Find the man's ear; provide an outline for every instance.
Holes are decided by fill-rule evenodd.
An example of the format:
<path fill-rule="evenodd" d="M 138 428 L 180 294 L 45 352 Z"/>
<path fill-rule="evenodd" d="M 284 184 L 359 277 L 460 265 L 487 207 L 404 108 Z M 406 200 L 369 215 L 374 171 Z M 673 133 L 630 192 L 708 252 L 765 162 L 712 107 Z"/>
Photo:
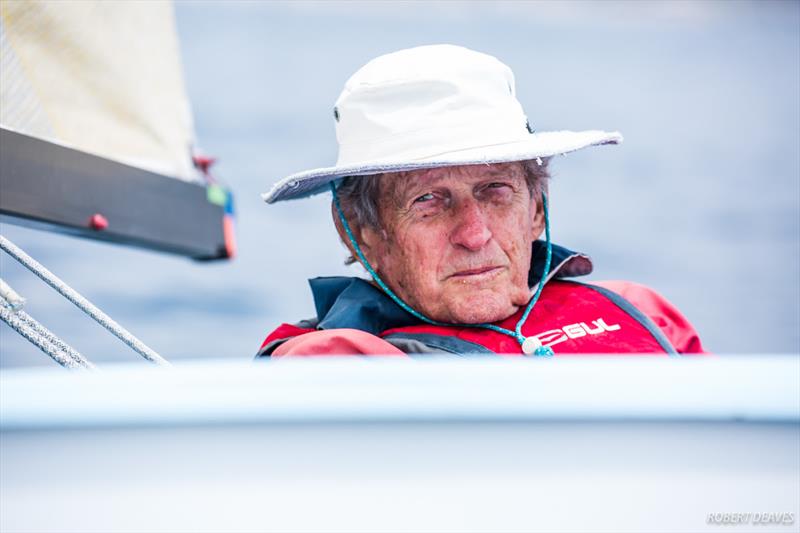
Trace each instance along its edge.
<path fill-rule="evenodd" d="M 359 247 L 369 263 L 375 270 L 379 270 L 376 254 L 377 246 L 380 241 L 381 237 L 376 231 L 371 228 L 364 228 L 354 225 L 352 221 L 348 221 L 351 230 L 358 243 Z M 338 234 L 341 240 L 345 245 L 353 258 L 360 262 L 359 258 L 346 232 L 335 206 L 332 204 L 331 208 L 332 212 L 332 216 Z"/>
<path fill-rule="evenodd" d="M 544 231 L 546 222 L 545 221 L 543 199 L 541 192 L 533 194 L 536 195 L 531 200 L 532 230 L 532 240 L 534 241 L 540 238 Z M 546 188 L 546 184 L 543 183 L 542 186 L 545 190 L 545 194 L 547 193 Z"/>
<path fill-rule="evenodd" d="M 359 244 L 365 256 L 371 265 L 376 271 L 380 271 L 380 265 L 379 256 L 383 247 L 383 243 L 385 239 L 384 233 L 371 227 L 365 227 L 360 229 L 360 235 Z"/>

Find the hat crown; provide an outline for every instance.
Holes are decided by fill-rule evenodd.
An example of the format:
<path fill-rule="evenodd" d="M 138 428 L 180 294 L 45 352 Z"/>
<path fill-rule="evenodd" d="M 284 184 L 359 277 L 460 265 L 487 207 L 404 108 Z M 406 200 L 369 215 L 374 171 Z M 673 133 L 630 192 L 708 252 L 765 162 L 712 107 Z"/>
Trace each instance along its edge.
<path fill-rule="evenodd" d="M 531 132 L 524 112 L 515 95 L 514 76 L 509 67 L 492 56 L 453 45 L 430 45 L 403 50 L 378 57 L 362 67 L 347 81 L 334 110 L 339 151 L 336 165 L 292 174 L 279 181 L 262 197 L 268 202 L 305 197 L 328 190 L 331 182 L 342 177 L 460 165 L 501 163 L 548 157 L 581 149 L 588 146 L 623 142 L 620 133 L 595 130 L 579 132 L 563 131 Z"/>
<path fill-rule="evenodd" d="M 380 160 L 420 158 L 447 151 L 521 140 L 528 134 L 525 115 L 515 95 L 514 77 L 510 68 L 492 56 L 453 45 L 429 45 L 403 50 L 379 57 L 367 63 L 349 79 L 337 101 L 335 110 L 337 137 L 340 147 L 338 165 L 366 158 Z"/>
<path fill-rule="evenodd" d="M 514 79 L 511 69 L 495 57 L 459 46 L 447 44 L 421 46 L 402 50 L 380 56 L 368 62 L 350 77 L 346 83 L 342 95 L 357 88 L 383 84 L 401 83 L 412 80 L 434 80 L 451 78 L 455 80 L 485 81 L 490 84 L 501 84 L 498 88 L 504 91 L 513 90 Z"/>

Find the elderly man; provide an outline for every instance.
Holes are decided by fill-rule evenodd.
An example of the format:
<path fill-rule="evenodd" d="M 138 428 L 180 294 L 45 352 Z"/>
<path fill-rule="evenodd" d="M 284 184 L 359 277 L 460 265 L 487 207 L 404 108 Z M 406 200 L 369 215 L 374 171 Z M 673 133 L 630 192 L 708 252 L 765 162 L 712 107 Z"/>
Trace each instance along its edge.
<path fill-rule="evenodd" d="M 396 355 L 435 353 L 491 353 L 541 356 L 581 353 L 699 353 L 703 351 L 694 328 L 672 305 L 648 288 L 627 282 L 580 283 L 566 279 L 591 273 L 591 259 L 550 243 L 547 196 L 548 164 L 551 157 L 594 145 L 620 143 L 622 135 L 600 131 L 572 132 L 534 132 L 515 95 L 512 70 L 493 57 L 456 46 L 436 45 L 404 50 L 376 58 L 350 77 L 333 110 L 340 150 L 336 166 L 294 174 L 277 183 L 263 198 L 271 203 L 331 190 L 334 223 L 354 262 L 358 260 L 373 278 L 318 278 L 310 281 L 318 316 L 295 325 L 283 324 L 268 336 L 258 354 L 262 356 L 369 354 Z"/>

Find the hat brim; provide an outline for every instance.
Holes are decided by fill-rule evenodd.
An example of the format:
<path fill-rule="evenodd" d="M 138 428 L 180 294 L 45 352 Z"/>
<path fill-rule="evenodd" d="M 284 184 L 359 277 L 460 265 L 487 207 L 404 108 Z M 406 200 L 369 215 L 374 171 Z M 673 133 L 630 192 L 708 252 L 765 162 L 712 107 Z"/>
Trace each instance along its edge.
<path fill-rule="evenodd" d="M 343 177 L 461 165 L 503 163 L 549 157 L 574 151 L 591 146 L 622 143 L 624 137 L 618 132 L 609 132 L 593 130 L 580 132 L 561 131 L 534 133 L 522 141 L 487 146 L 473 147 L 467 149 L 432 155 L 419 159 L 399 161 L 384 160 L 380 161 L 365 161 L 357 164 L 320 168 L 293 174 L 281 180 L 261 197 L 268 203 L 274 203 L 279 201 L 304 198 L 327 191 L 329 183 Z"/>

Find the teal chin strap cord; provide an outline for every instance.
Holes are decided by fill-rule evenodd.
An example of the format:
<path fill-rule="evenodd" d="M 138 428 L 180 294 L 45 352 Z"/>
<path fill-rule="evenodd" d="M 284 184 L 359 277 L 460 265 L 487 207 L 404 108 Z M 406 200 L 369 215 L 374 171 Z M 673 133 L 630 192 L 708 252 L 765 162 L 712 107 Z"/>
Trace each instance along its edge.
<path fill-rule="evenodd" d="M 379 286 L 397 305 L 416 318 L 426 323 L 437 326 L 452 326 L 472 328 L 485 328 L 515 338 L 526 355 L 532 355 L 544 357 L 551 357 L 555 354 L 550 347 L 543 346 L 537 337 L 523 337 L 521 329 L 539 298 L 544 287 L 550 268 L 552 256 L 552 247 L 550 236 L 549 214 L 546 194 L 542 192 L 547 251 L 544 271 L 541 279 L 534 294 L 513 331 L 489 323 L 475 324 L 457 324 L 445 323 L 433 320 L 413 309 L 395 294 L 383 281 L 367 260 L 356 240 L 340 205 L 335 183 L 331 181 L 330 185 L 336 210 L 348 237 L 358 257 L 373 279 Z"/>

